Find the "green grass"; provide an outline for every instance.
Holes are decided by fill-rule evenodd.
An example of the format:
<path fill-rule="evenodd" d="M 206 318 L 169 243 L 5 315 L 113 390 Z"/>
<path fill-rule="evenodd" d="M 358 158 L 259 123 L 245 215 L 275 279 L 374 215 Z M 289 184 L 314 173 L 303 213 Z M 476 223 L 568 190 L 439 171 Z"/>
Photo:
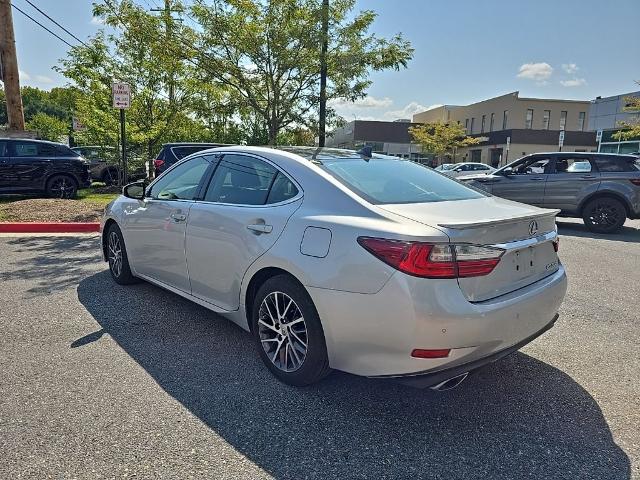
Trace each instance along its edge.
<path fill-rule="evenodd" d="M 95 193 L 90 189 L 82 189 L 77 191 L 77 199 L 80 201 L 98 203 L 106 205 L 107 204 L 119 196 L 119 193 Z"/>

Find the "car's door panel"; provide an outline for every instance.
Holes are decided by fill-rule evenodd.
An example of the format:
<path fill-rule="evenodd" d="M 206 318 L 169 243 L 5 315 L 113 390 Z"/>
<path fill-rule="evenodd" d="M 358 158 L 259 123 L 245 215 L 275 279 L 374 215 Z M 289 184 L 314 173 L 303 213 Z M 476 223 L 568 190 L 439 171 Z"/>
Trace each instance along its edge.
<path fill-rule="evenodd" d="M 186 243 L 187 263 L 191 282 L 192 294 L 227 310 L 236 310 L 239 305 L 240 286 L 244 274 L 251 264 L 274 244 L 284 228 L 288 219 L 300 205 L 303 200 L 299 200 L 276 206 L 245 206 L 198 202 L 194 203 L 189 214 Z"/>
<path fill-rule="evenodd" d="M 550 159 L 543 157 L 529 157 L 519 166 L 514 166 L 512 175 L 496 175 L 491 183 L 491 193 L 500 197 L 520 202 L 538 206 L 542 206 L 544 202 L 545 189 L 548 176 L 546 166 Z"/>
<path fill-rule="evenodd" d="M 11 165 L 10 158 L 8 150 L 8 142 L 6 141 L 0 140 L 0 189 L 5 189 L 11 186 L 10 178 L 11 174 Z"/>
<path fill-rule="evenodd" d="M 289 218 L 302 203 L 301 193 L 286 176 L 270 164 L 250 155 L 225 155 L 221 159 L 204 197 L 204 201 L 194 203 L 191 209 L 187 226 L 186 246 L 187 262 L 193 295 L 227 310 L 236 310 L 239 305 L 240 286 L 244 274 L 252 263 L 273 245 L 283 230 Z M 282 191 L 278 198 L 273 197 L 274 191 Z M 289 194 L 282 193 L 288 188 Z"/>
<path fill-rule="evenodd" d="M 547 181 L 544 206 L 551 208 L 558 208 L 567 213 L 576 213 L 582 200 L 592 193 L 596 192 L 600 184 L 600 175 L 594 165 L 590 164 L 589 159 L 575 155 L 565 155 L 556 157 Z"/>
<path fill-rule="evenodd" d="M 197 157 L 177 166 L 167 173 L 148 189 L 149 198 L 142 200 L 134 200 L 125 210 L 124 221 L 125 241 L 131 264 L 136 273 L 150 277 L 187 293 L 191 292 L 185 254 L 185 237 L 189 211 L 212 164 L 211 158 L 206 157 Z"/>

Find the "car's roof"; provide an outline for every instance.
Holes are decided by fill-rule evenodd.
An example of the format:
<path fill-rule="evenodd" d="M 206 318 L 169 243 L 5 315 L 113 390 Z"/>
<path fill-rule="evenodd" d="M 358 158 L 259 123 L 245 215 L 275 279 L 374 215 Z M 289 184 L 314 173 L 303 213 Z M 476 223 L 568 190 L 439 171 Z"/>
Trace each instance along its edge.
<path fill-rule="evenodd" d="M 0 137 L 0 140 L 5 141 L 11 140 L 18 141 L 26 141 L 44 144 L 47 144 L 59 146 L 63 146 L 68 147 L 68 146 L 62 143 L 49 141 L 45 140 L 41 140 L 28 138 L 3 137 Z"/>
<path fill-rule="evenodd" d="M 572 155 L 585 156 L 601 156 L 622 157 L 637 158 L 637 155 L 633 154 L 608 153 L 602 152 L 569 152 L 571 151 L 561 152 L 556 151 L 554 152 L 538 152 L 530 154 L 529 156 L 549 155 L 558 156 Z"/>
<path fill-rule="evenodd" d="M 78 145 L 74 147 L 72 147 L 72 149 L 83 148 L 93 148 L 110 149 L 114 149 L 116 148 L 112 146 L 98 145 Z"/>
<path fill-rule="evenodd" d="M 321 161 L 340 160 L 350 160 L 363 159 L 362 155 L 355 150 L 343 149 L 327 147 L 295 146 L 277 146 L 272 148 L 297 155 L 307 160 L 323 162 Z M 390 156 L 381 154 L 373 153 L 371 158 L 404 160 L 398 157 Z"/>
<path fill-rule="evenodd" d="M 161 146 L 169 148 L 179 146 L 193 146 L 212 147 L 225 146 L 229 146 L 232 144 L 217 143 L 213 142 L 209 143 L 205 142 L 175 142 L 171 143 L 166 143 Z"/>

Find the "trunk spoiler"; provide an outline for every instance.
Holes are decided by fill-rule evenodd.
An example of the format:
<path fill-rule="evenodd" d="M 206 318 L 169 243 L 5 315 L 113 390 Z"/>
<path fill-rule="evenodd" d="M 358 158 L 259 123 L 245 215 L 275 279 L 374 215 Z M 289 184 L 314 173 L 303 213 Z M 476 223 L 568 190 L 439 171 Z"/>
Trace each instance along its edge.
<path fill-rule="evenodd" d="M 444 223 L 438 223 L 438 226 L 445 228 L 456 230 L 461 230 L 480 227 L 498 225 L 520 221 L 537 219 L 557 216 L 560 212 L 560 210 L 556 209 L 551 210 L 545 209 L 544 213 L 536 213 L 528 215 L 520 216 L 513 218 L 493 219 L 483 220 L 475 222 Z"/>

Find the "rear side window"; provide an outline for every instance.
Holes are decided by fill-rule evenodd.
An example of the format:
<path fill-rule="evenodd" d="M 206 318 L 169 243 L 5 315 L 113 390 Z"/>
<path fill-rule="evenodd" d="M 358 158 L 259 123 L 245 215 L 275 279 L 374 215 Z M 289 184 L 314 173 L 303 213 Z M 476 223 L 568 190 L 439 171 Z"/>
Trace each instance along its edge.
<path fill-rule="evenodd" d="M 38 156 L 38 148 L 36 143 L 28 142 L 15 142 L 14 144 L 15 152 L 16 157 Z"/>
<path fill-rule="evenodd" d="M 264 205 L 267 201 L 271 187 L 278 172 L 274 167 L 262 161 L 252 157 L 241 155 L 225 155 L 220 162 L 210 183 L 204 198 L 205 201 L 243 205 Z"/>
<path fill-rule="evenodd" d="M 591 172 L 592 168 L 591 164 L 588 159 L 582 158 L 572 158 L 569 157 L 565 158 L 560 158 L 556 159 L 555 166 L 555 173 L 587 173 Z"/>
<path fill-rule="evenodd" d="M 298 190 L 294 184 L 282 173 L 278 173 L 272 186 L 266 201 L 267 204 L 272 204 L 282 202 L 290 199 L 294 197 L 298 194 Z"/>
<path fill-rule="evenodd" d="M 627 157 L 618 157 L 600 156 L 595 159 L 596 164 L 600 172 L 635 172 L 640 170 L 640 160 Z"/>
<path fill-rule="evenodd" d="M 322 168 L 332 175 L 355 193 L 372 203 L 381 204 L 414 203 L 422 203 L 481 198 L 486 195 L 465 186 L 452 179 L 436 173 L 428 167 L 406 160 L 376 157 L 368 161 L 360 159 L 344 159 L 333 161 L 323 161 Z"/>
<path fill-rule="evenodd" d="M 182 147 L 174 147 L 171 149 L 176 158 L 179 160 L 187 156 L 212 147 L 204 146 L 186 146 Z"/>

